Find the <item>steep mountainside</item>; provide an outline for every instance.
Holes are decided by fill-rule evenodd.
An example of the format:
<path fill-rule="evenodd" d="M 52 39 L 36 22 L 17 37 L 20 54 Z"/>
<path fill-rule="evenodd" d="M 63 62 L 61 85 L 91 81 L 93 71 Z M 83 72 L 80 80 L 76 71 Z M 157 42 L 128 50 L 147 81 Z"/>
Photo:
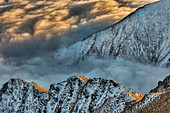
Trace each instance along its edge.
<path fill-rule="evenodd" d="M 127 17 L 115 25 L 108 28 L 104 30 L 98 32 L 86 38 L 82 41 L 76 43 L 66 48 L 61 49 L 56 51 L 53 56 L 56 60 L 61 59 L 59 60 L 65 59 L 69 59 L 71 58 L 75 60 L 81 60 L 85 58 L 90 56 L 94 56 L 102 58 L 114 58 L 119 57 L 136 61 L 143 63 L 157 64 L 165 66 L 168 66 L 170 63 L 170 48 L 169 44 L 170 40 L 170 21 L 169 23 L 170 17 L 170 1 L 168 0 L 162 0 L 162 1 L 150 4 L 143 7 L 139 9 L 135 12 L 131 14 Z"/>

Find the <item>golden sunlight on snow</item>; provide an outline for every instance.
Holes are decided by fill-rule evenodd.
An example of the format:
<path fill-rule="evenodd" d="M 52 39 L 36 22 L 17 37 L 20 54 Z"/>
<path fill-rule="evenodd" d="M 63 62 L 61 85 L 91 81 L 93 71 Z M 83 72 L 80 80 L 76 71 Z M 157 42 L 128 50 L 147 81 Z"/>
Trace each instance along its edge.
<path fill-rule="evenodd" d="M 136 90 L 135 94 L 131 92 L 128 92 L 129 95 L 137 101 L 139 101 L 143 99 L 144 95 L 144 94 L 141 93 L 137 91 Z"/>
<path fill-rule="evenodd" d="M 77 76 L 77 77 L 85 82 L 88 82 L 89 78 L 88 78 L 84 76 L 75 75 Z"/>
<path fill-rule="evenodd" d="M 42 92 L 48 92 L 49 90 L 45 88 L 42 88 L 41 86 L 34 82 L 29 82 L 25 80 L 20 80 L 25 83 L 33 84 L 36 88 L 37 89 Z M 13 79 L 15 79 L 14 77 Z"/>
<path fill-rule="evenodd" d="M 31 82 L 33 85 L 34 83 L 34 85 L 39 91 L 44 92 L 48 92 L 49 90 L 45 88 L 43 88 L 36 83 L 35 82 Z"/>

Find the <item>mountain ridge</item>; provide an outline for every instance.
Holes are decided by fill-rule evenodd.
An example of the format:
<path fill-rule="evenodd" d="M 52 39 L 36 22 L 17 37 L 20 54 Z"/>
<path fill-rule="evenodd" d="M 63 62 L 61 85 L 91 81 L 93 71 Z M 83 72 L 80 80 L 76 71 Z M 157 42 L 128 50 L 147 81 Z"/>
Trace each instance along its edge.
<path fill-rule="evenodd" d="M 83 76 L 78 76 L 73 76 L 64 81 L 55 84 L 51 84 L 50 88 L 48 92 L 43 92 L 37 89 L 35 85 L 31 83 L 21 79 L 12 79 L 5 83 L 0 91 L 0 112 L 4 113 L 9 112 L 31 112 L 35 113 L 39 112 L 54 113 L 59 112 L 64 113 L 68 112 L 79 113 L 83 112 L 90 113 L 92 112 L 97 113 L 102 113 L 107 111 L 109 113 L 115 112 L 116 113 L 130 113 L 136 111 L 140 111 L 144 113 L 148 111 L 150 107 L 155 109 L 156 104 L 160 101 L 164 102 L 164 106 L 165 104 L 167 109 L 168 104 L 165 100 L 169 98 L 169 93 L 168 86 L 166 92 L 157 92 L 145 94 L 145 95 L 139 92 L 112 80 L 108 79 L 104 79 L 98 78 L 89 79 Z M 158 107 L 161 109 L 156 109 L 160 111 L 165 109 Z M 162 82 L 165 83 L 165 80 Z"/>
<path fill-rule="evenodd" d="M 115 25 L 94 34 L 87 38 L 72 45 L 62 49 L 56 50 L 52 56 L 57 60 L 67 59 L 71 58 L 71 59 L 79 61 L 91 56 L 95 56 L 101 58 L 124 58 L 130 60 L 135 61 L 146 64 L 151 64 L 165 66 L 169 66 L 170 50 L 168 43 L 170 38 L 169 37 L 169 31 L 168 33 L 170 27 L 168 19 L 170 15 L 169 11 L 170 7 L 167 5 L 169 1 L 164 0 L 166 1 L 161 1 L 144 6 Z"/>
<path fill-rule="evenodd" d="M 108 109 L 116 111 L 114 112 L 118 112 L 120 111 L 124 108 L 126 101 L 131 101 L 135 99 L 127 93 L 130 92 L 135 95 L 137 95 L 137 91 L 131 89 L 125 86 L 115 82 L 112 80 L 103 79 L 99 78 L 90 79 L 87 81 L 83 81 L 85 77 L 79 76 L 74 76 L 67 79 L 67 80 L 56 84 L 52 84 L 48 92 L 44 92 L 40 91 L 32 84 L 21 79 L 12 79 L 8 82 L 4 84 L 2 89 L 0 91 L 0 110 L 2 113 L 6 111 L 13 112 L 28 112 L 30 109 L 30 112 L 34 112 L 43 111 L 50 113 L 59 112 L 83 112 L 81 111 L 88 112 L 94 112 L 98 110 L 104 104 L 105 108 L 103 109 L 107 110 Z M 112 104 L 112 109 L 108 108 L 107 104 L 105 106 L 104 102 L 107 101 L 106 103 L 108 103 Z M 29 106 L 33 104 L 33 106 Z"/>

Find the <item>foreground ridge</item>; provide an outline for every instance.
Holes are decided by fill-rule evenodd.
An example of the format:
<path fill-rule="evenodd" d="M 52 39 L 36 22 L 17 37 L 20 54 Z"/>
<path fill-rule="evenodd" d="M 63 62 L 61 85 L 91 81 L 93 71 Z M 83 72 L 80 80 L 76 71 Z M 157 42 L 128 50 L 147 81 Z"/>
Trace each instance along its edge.
<path fill-rule="evenodd" d="M 0 112 L 2 113 L 13 112 L 11 113 L 23 112 L 27 112 L 36 113 L 40 112 L 51 113 L 58 113 L 56 112 L 66 113 L 73 112 L 80 113 L 84 112 L 89 113 L 93 112 L 94 113 L 102 113 L 106 112 L 110 113 L 115 112 L 115 113 L 126 112 L 141 111 L 144 113 L 150 111 L 149 107 L 150 108 L 154 108 L 156 105 L 156 103 L 163 102 L 167 109 L 169 104 L 164 100 L 168 99 L 169 87 L 167 89 L 165 93 L 158 92 L 150 93 L 145 95 L 141 93 L 119 83 L 109 79 L 95 78 L 91 79 L 83 76 L 76 75 L 71 77 L 64 81 L 55 84 L 51 84 L 50 89 L 48 90 L 40 90 L 39 85 L 33 82 L 27 82 L 21 79 L 12 79 L 5 83 L 0 91 Z M 157 111 L 161 111 L 159 106 L 160 109 L 157 109 Z"/>
<path fill-rule="evenodd" d="M 118 112 L 122 111 L 125 106 L 125 103 L 134 100 L 127 92 L 132 92 L 135 96 L 137 93 L 136 91 L 125 86 L 121 84 L 117 83 L 112 80 L 98 78 L 90 79 L 83 76 L 79 76 L 77 75 L 69 78 L 67 80 L 60 83 L 55 84 L 51 84 L 49 91 L 39 90 L 41 89 L 39 85 L 34 82 L 27 82 L 21 79 L 12 79 L 5 83 L 0 91 L 0 112 L 47 112 L 51 113 L 58 112 L 96 112 L 100 109 L 100 112 L 105 112 L 103 111 L 108 110 Z"/>

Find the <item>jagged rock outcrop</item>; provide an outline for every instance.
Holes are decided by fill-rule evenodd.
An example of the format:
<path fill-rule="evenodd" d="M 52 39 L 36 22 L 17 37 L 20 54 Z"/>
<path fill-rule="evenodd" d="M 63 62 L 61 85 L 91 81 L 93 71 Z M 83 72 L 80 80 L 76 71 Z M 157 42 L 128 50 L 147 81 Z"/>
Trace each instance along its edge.
<path fill-rule="evenodd" d="M 22 112 L 37 113 L 39 112 L 58 113 L 76 112 L 77 113 L 92 113 L 90 112 L 102 113 L 107 111 L 108 113 L 115 112 L 121 112 L 124 108 L 127 102 L 129 102 L 133 100 L 137 100 L 139 99 L 135 98 L 128 94 L 130 93 L 134 95 L 138 96 L 138 94 L 142 94 L 112 80 L 97 78 L 92 79 L 88 79 L 84 77 L 78 76 L 74 76 L 69 78 L 65 81 L 56 84 L 52 84 L 48 92 L 42 92 L 45 90 L 40 90 L 32 83 L 30 83 L 20 79 L 12 79 L 3 85 L 2 89 L 0 91 L 0 112 L 2 113 L 13 112 L 11 113 Z"/>
<path fill-rule="evenodd" d="M 169 6 L 170 2 L 169 0 L 162 0 L 162 1 L 150 4 L 143 7 L 139 9 L 135 12 L 131 14 L 115 25 L 107 28 L 107 29 L 98 32 L 86 38 L 82 41 L 76 43 L 66 48 L 61 49 L 56 51 L 53 56 L 54 58 L 58 60 L 67 59 L 66 61 L 72 59 L 77 60 L 81 60 L 88 57 L 92 56 L 94 57 L 95 56 L 101 58 L 116 58 L 118 57 L 128 59 L 134 61 L 136 61 L 147 64 L 154 64 L 164 66 L 169 66 L 170 62 L 170 48 L 169 44 L 170 40 L 170 4 Z"/>

